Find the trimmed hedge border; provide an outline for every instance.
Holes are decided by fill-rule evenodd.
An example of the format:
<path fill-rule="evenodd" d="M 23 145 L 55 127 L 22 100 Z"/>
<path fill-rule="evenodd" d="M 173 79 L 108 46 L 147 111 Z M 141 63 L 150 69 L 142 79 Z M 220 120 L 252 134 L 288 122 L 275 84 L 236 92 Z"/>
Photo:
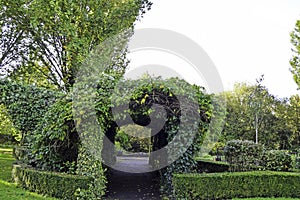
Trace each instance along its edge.
<path fill-rule="evenodd" d="M 82 176 L 65 174 L 50 172 L 40 171 L 29 168 L 26 168 L 19 165 L 13 165 L 12 174 L 13 181 L 18 185 L 33 192 L 45 195 L 62 199 L 71 200 L 76 200 L 75 193 L 78 188 L 83 189 L 88 189 L 89 185 L 92 181 L 90 178 Z"/>
<path fill-rule="evenodd" d="M 252 172 L 217 173 L 201 174 L 174 174 L 173 179 L 173 186 L 175 199 L 198 199 L 196 200 L 205 199 L 228 199 L 235 198 L 264 197 L 300 197 L 300 173 L 284 172 L 258 171 L 254 171 Z"/>
<path fill-rule="evenodd" d="M 229 164 L 222 162 L 213 161 L 197 160 L 197 172 L 200 173 L 204 172 L 206 173 L 223 172 L 229 171 Z"/>

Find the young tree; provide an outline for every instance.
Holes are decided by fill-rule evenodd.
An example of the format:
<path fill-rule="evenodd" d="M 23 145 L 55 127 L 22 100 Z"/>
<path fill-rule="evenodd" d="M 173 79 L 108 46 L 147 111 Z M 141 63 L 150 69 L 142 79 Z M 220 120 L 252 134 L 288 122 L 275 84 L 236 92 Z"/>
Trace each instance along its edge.
<path fill-rule="evenodd" d="M 225 92 L 224 95 L 227 102 L 227 108 L 226 121 L 222 135 L 223 135 L 225 142 L 232 139 L 249 140 L 261 143 L 271 147 L 277 146 L 278 140 L 276 126 L 276 121 L 277 119 L 275 115 L 276 102 L 277 102 L 276 98 L 268 92 L 267 88 L 263 86 L 258 84 L 251 86 L 244 84 L 236 84 L 234 90 L 230 92 Z"/>
<path fill-rule="evenodd" d="M 147 0 L 104 0 L 106 1 L 92 0 L 87 1 L 79 0 L 74 1 L 58 0 L 9 0 L 11 1 L 0 0 L 1 12 L 1 20 L 0 18 L 2 44 L 1 49 L 1 61 L 0 65 L 1 69 L 8 73 L 13 70 L 17 70 L 23 65 L 39 69 L 41 73 L 60 89 L 68 91 L 75 81 L 75 76 L 78 69 L 88 54 L 98 45 L 106 39 L 122 31 L 132 28 L 135 21 L 145 13 L 145 10 L 150 9 L 151 3 Z M 48 73 L 41 69 L 42 68 L 48 68 Z"/>
<path fill-rule="evenodd" d="M 292 49 L 293 55 L 291 60 L 290 61 L 291 67 L 292 65 L 291 71 L 293 75 L 293 77 L 298 86 L 299 89 L 300 87 L 300 21 L 299 19 L 296 23 L 295 29 L 294 30 L 291 34 L 291 43 L 293 44 L 294 48 Z"/>
<path fill-rule="evenodd" d="M 292 146 L 296 149 L 300 147 L 300 122 L 300 96 L 298 95 L 294 95 L 290 97 L 288 107 L 288 113 L 287 117 L 288 121 L 288 125 L 289 127 L 292 132 L 291 138 L 291 142 Z"/>

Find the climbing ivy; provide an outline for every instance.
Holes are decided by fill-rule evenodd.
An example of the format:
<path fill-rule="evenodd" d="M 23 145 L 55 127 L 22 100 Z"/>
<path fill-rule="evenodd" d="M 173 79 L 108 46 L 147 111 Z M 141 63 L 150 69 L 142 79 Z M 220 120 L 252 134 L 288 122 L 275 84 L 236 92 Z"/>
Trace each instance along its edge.
<path fill-rule="evenodd" d="M 111 108 L 115 111 L 111 114 L 112 120 L 117 121 L 119 125 L 134 122 L 140 125 L 147 125 L 149 116 L 151 116 L 151 121 L 158 123 L 164 120 L 165 125 L 162 130 L 155 130 L 156 123 L 152 129 L 152 135 L 159 133 L 164 135 L 166 142 L 162 145 L 154 146 L 154 151 L 162 148 L 166 148 L 167 160 L 164 158 L 153 158 L 157 161 L 153 164 L 159 168 L 159 165 L 164 166 L 167 162 L 167 167 L 161 170 L 162 184 L 162 188 L 164 192 L 171 194 L 171 182 L 173 173 L 188 172 L 192 172 L 196 164 L 193 158 L 199 152 L 203 141 L 208 129 L 212 111 L 211 95 L 206 94 L 205 89 L 196 85 L 192 85 L 183 80 L 177 78 L 173 78 L 165 80 L 161 78 L 152 78 L 148 75 L 138 80 L 120 80 L 116 85 L 110 97 L 111 101 Z M 158 108 L 152 108 L 153 104 L 162 106 Z M 167 118 L 163 118 L 165 113 Z"/>

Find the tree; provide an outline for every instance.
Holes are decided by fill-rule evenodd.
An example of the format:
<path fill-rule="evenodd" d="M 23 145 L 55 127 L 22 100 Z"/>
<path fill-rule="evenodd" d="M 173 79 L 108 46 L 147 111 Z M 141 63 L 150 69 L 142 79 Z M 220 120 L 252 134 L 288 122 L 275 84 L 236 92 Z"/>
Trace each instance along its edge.
<path fill-rule="evenodd" d="M 221 141 L 225 142 L 233 139 L 248 140 L 258 142 L 258 138 L 261 142 L 259 142 L 273 148 L 278 148 L 278 143 L 280 140 L 277 134 L 277 126 L 276 124 L 278 119 L 275 115 L 275 111 L 277 103 L 277 99 L 272 95 L 268 91 L 265 87 L 259 84 L 254 85 L 250 86 L 244 83 L 240 84 L 236 84 L 233 91 L 223 93 L 224 97 L 227 102 L 227 107 L 226 122 L 222 133 L 222 137 Z"/>
<path fill-rule="evenodd" d="M 262 75 L 259 79 L 255 80 L 257 81 L 257 85 L 256 83 L 255 87 L 250 96 L 250 107 L 251 112 L 254 117 L 254 121 L 253 121 L 255 129 L 255 143 L 258 144 L 258 136 L 259 122 L 263 116 L 261 115 L 261 111 L 263 108 L 263 101 L 266 99 L 264 98 L 267 94 L 266 91 L 262 90 L 264 89 L 261 84 L 261 83 L 264 79 L 264 75 Z"/>
<path fill-rule="evenodd" d="M 290 97 L 288 107 L 288 113 L 287 117 L 288 121 L 288 126 L 292 132 L 291 139 L 291 143 L 295 150 L 296 149 L 300 147 L 300 96 L 298 95 L 294 95 Z"/>
<path fill-rule="evenodd" d="M 294 47 L 292 50 L 293 54 L 292 59 L 290 60 L 291 68 L 292 66 L 291 71 L 293 75 L 293 77 L 298 86 L 299 89 L 300 87 L 300 21 L 299 19 L 296 23 L 295 29 L 294 30 L 291 34 L 291 42 Z"/>
<path fill-rule="evenodd" d="M 63 90 L 68 91 L 75 81 L 75 76 L 78 69 L 88 54 L 98 45 L 106 39 L 124 30 L 132 28 L 135 21 L 145 13 L 145 10 L 150 9 L 151 3 L 147 0 L 127 0 L 123 1 L 115 0 L 109 0 L 103 1 L 95 0 L 85 1 L 79 0 L 75 1 L 57 0 L 38 0 L 34 1 L 26 0 L 14 0 L 8 1 L 0 0 L 1 12 L 1 37 L 3 42 L 1 48 L 1 59 L 0 67 L 6 74 L 18 69 L 22 66 L 37 68 L 43 75 L 59 88 Z M 41 69 L 48 68 L 47 73 Z"/>
<path fill-rule="evenodd" d="M 6 1 L 0 0 L 0 4 L 1 8 L 0 13 L 0 31 L 1 35 L 0 40 L 0 76 L 7 75 L 12 69 L 13 71 L 13 66 L 17 66 L 21 64 L 23 59 L 26 59 L 27 55 L 26 49 L 24 47 L 26 44 L 26 36 L 24 30 L 20 30 L 16 25 L 16 21 L 18 18 L 22 18 L 23 14 L 23 10 L 19 9 L 14 10 L 11 8 L 18 8 L 24 2 L 20 1 Z"/>

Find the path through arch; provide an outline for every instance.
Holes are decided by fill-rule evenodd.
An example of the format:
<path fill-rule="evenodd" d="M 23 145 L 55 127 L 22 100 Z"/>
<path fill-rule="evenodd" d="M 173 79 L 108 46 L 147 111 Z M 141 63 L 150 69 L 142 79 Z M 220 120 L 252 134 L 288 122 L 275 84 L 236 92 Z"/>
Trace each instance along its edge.
<path fill-rule="evenodd" d="M 160 200 L 161 198 L 159 192 L 159 177 L 158 172 L 136 173 L 139 172 L 147 171 L 147 169 L 150 169 L 149 161 L 148 157 L 133 156 L 125 157 L 117 157 L 117 161 L 114 166 L 115 170 L 110 167 L 108 177 L 108 191 L 107 195 L 106 200 Z M 129 172 L 120 171 L 116 169 L 125 170 Z"/>

